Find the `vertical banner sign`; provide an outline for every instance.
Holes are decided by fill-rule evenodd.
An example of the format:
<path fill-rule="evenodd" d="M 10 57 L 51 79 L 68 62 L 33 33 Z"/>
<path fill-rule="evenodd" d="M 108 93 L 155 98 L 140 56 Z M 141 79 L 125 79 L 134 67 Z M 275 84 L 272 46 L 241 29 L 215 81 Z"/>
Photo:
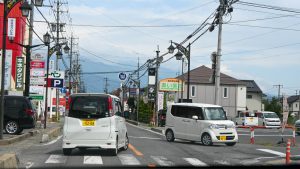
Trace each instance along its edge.
<path fill-rule="evenodd" d="M 156 73 L 155 68 L 149 68 L 148 71 L 148 100 L 149 100 L 153 101 L 155 97 L 156 87 L 155 88 Z"/>
<path fill-rule="evenodd" d="M 54 60 L 50 60 L 49 63 L 49 71 L 52 72 L 54 71 Z"/>
<path fill-rule="evenodd" d="M 157 102 L 158 108 L 157 106 L 158 110 L 156 111 L 159 111 L 163 109 L 164 103 L 164 92 L 158 92 L 158 97 Z"/>
<path fill-rule="evenodd" d="M 8 18 L 8 25 L 7 36 L 10 38 L 14 38 L 15 37 L 16 27 L 16 18 Z"/>
<path fill-rule="evenodd" d="M 12 58 L 12 50 L 7 50 L 6 52 L 5 67 L 5 79 L 4 84 L 5 90 L 10 90 L 11 78 L 11 74 Z"/>
<path fill-rule="evenodd" d="M 283 97 L 283 101 L 282 99 L 283 103 L 282 106 L 283 104 L 283 113 L 282 128 L 282 133 L 284 132 L 285 126 L 286 125 L 288 120 L 289 110 L 288 110 L 289 108 L 287 100 L 287 98 L 284 94 Z"/>
<path fill-rule="evenodd" d="M 15 85 L 16 90 L 23 90 L 23 86 L 24 72 L 24 58 L 22 57 L 17 57 L 16 60 L 16 86 Z"/>

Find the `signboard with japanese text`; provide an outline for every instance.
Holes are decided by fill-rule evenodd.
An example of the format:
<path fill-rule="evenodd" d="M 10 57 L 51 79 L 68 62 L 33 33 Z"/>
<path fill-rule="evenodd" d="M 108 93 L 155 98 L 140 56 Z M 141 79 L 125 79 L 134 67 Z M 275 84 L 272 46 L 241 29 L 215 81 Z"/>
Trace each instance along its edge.
<path fill-rule="evenodd" d="M 164 106 L 164 92 L 158 92 L 158 96 L 157 103 L 158 106 L 157 107 L 158 110 L 157 111 L 163 110 Z"/>
<path fill-rule="evenodd" d="M 11 38 L 14 38 L 15 37 L 16 29 L 16 18 L 8 18 L 7 23 L 8 27 L 7 32 L 7 36 Z"/>
<path fill-rule="evenodd" d="M 34 76 L 43 77 L 45 74 L 45 70 L 43 69 L 32 69 L 30 70 L 31 74 L 29 75 Z"/>
<path fill-rule="evenodd" d="M 31 98 L 34 100 L 43 101 L 44 100 L 44 96 L 43 95 L 31 94 L 30 97 Z"/>
<path fill-rule="evenodd" d="M 5 68 L 5 74 L 4 89 L 6 90 L 10 90 L 11 80 L 11 74 L 12 58 L 12 50 L 6 50 Z M 0 50 L 0 63 L 2 63 L 2 50 Z M 1 83 L 0 85 L 1 87 Z"/>
<path fill-rule="evenodd" d="M 30 85 L 44 85 L 45 84 L 45 80 L 44 77 L 30 77 Z"/>
<path fill-rule="evenodd" d="M 48 76 L 49 78 L 64 79 L 65 77 L 65 72 L 63 71 L 54 71 L 50 72 Z M 46 77 L 46 74 L 44 74 L 44 77 Z"/>
<path fill-rule="evenodd" d="M 45 67 L 45 62 L 43 61 L 31 61 L 30 63 L 30 67 L 33 68 L 44 69 Z"/>
<path fill-rule="evenodd" d="M 159 90 L 162 91 L 175 91 L 180 92 L 181 90 L 182 88 L 183 90 L 184 86 L 183 87 L 180 85 L 184 85 L 180 79 L 172 78 L 166 78 L 168 79 L 164 79 L 159 82 Z"/>
<path fill-rule="evenodd" d="M 16 60 L 16 84 L 15 86 L 16 90 L 23 90 L 23 86 L 24 74 L 24 58 L 22 57 L 17 57 Z"/>
<path fill-rule="evenodd" d="M 45 60 L 45 57 L 42 55 L 38 53 L 37 54 L 31 55 L 31 60 L 37 60 L 42 61 L 40 60 Z"/>

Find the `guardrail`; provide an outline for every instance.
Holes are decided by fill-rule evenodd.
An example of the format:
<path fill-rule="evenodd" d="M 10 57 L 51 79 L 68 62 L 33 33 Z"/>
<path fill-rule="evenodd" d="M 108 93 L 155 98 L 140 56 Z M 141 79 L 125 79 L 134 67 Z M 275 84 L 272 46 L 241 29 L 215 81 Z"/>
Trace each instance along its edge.
<path fill-rule="evenodd" d="M 238 124 L 237 128 L 249 128 L 250 130 L 250 144 L 254 144 L 255 142 L 255 129 L 265 129 L 268 127 L 264 126 L 239 126 Z M 292 145 L 295 146 L 296 142 L 296 135 L 295 128 L 294 126 L 290 126 L 286 125 L 285 128 L 290 129 L 294 130 L 293 131 L 293 137 L 291 141 Z M 280 128 L 282 128 L 281 126 Z"/>

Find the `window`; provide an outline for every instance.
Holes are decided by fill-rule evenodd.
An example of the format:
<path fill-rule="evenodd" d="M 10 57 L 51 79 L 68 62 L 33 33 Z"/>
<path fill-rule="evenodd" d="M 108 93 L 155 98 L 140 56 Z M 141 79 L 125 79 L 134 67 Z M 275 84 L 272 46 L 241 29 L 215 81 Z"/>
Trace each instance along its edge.
<path fill-rule="evenodd" d="M 191 97 L 196 97 L 196 86 L 191 86 Z"/>
<path fill-rule="evenodd" d="M 206 108 L 204 109 L 205 115 L 205 119 L 210 120 L 227 120 L 226 114 L 225 113 L 223 109 L 224 108 L 214 107 L 208 107 L 210 108 Z"/>
<path fill-rule="evenodd" d="M 247 95 L 247 99 L 252 99 L 252 95 Z"/>
<path fill-rule="evenodd" d="M 225 87 L 223 89 L 223 96 L 224 98 L 228 98 L 228 89 L 229 88 Z"/>

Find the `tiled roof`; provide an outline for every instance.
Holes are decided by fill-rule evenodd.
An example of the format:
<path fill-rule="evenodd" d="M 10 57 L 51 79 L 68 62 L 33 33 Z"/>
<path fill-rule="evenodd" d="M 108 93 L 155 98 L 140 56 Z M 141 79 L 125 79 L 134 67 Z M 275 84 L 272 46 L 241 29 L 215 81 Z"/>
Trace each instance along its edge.
<path fill-rule="evenodd" d="M 190 83 L 193 84 L 213 84 L 209 80 L 213 74 L 213 70 L 203 65 L 190 71 Z M 225 85 L 238 85 L 236 84 L 242 85 L 246 85 L 246 83 L 244 82 L 229 76 L 225 74 L 221 73 L 221 75 L 220 84 Z M 187 73 L 186 73 L 182 75 L 177 77 L 177 78 L 182 79 L 183 76 L 185 82 L 186 80 L 187 82 Z"/>
<path fill-rule="evenodd" d="M 300 96 L 298 95 L 295 95 L 288 97 L 287 100 L 289 104 L 290 104 L 298 100 L 299 98 L 300 100 Z"/>
<path fill-rule="evenodd" d="M 251 92 L 262 93 L 262 91 L 259 87 L 254 80 L 240 80 L 246 83 L 247 88 L 247 92 Z"/>

